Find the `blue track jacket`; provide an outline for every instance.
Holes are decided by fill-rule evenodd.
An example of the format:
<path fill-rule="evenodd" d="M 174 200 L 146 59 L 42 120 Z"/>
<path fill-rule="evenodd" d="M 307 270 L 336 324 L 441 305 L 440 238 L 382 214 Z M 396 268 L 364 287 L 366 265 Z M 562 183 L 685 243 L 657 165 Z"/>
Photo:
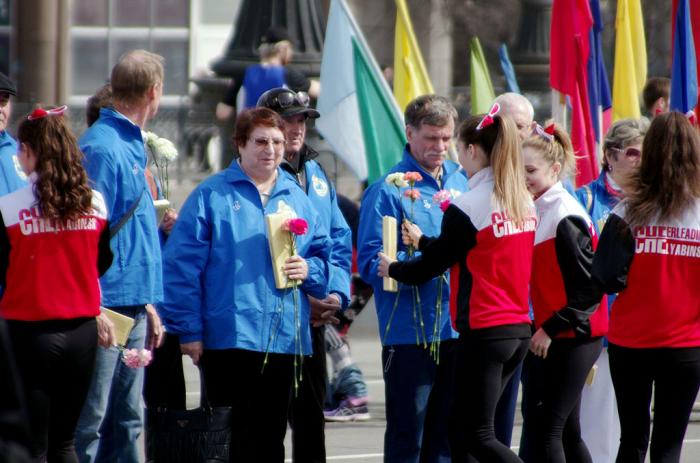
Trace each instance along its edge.
<path fill-rule="evenodd" d="M 302 354 L 312 354 L 310 334 L 309 303 L 304 294 L 323 299 L 327 294 L 328 278 L 327 262 L 332 245 L 314 207 L 299 186 L 278 168 L 279 175 L 266 207 L 263 207 L 257 188 L 235 161 L 230 167 L 202 182 L 190 195 L 183 206 L 176 224 L 167 241 L 164 252 L 165 298 L 161 311 L 168 331 L 179 335 L 181 343 L 202 341 L 205 349 L 223 349 L 236 348 L 265 353 L 272 336 L 276 333 L 268 348 L 271 353 L 295 354 L 293 289 L 278 290 L 275 286 L 265 220 L 265 214 L 278 212 L 280 200 L 295 210 L 296 216 L 307 220 L 310 230 L 304 235 L 297 237 L 297 251 L 308 263 L 309 273 L 300 288 L 299 297 Z"/>
<path fill-rule="evenodd" d="M 339 208 L 335 189 L 328 179 L 324 171 L 316 161 L 309 159 L 304 161 L 303 167 L 306 178 L 306 192 L 315 210 L 320 215 L 320 222 L 327 231 L 332 243 L 331 254 L 328 262 L 329 272 L 329 281 L 328 292 L 337 294 L 340 298 L 342 307 L 346 308 L 350 299 L 350 278 L 352 259 L 352 240 L 351 231 Z M 298 183 L 296 176 L 289 171 L 283 168 L 285 174 Z"/>
<path fill-rule="evenodd" d="M 383 250 L 382 237 L 382 216 L 394 216 L 397 220 L 397 258 L 404 261 L 407 257 L 407 247 L 402 244 L 400 226 L 403 219 L 410 217 L 411 201 L 402 195 L 407 188 L 402 188 L 400 197 L 396 187 L 385 183 L 386 175 L 367 189 L 362 199 L 358 237 L 358 264 L 362 279 L 373 285 L 380 333 L 383 345 L 408 344 L 416 344 L 416 324 L 413 319 L 413 295 L 411 286 L 401 285 L 400 299 L 388 333 L 384 336 L 387 324 L 396 300 L 396 293 L 383 291 L 383 279 L 377 276 L 378 262 L 377 253 Z M 416 162 L 409 152 L 407 146 L 404 151 L 402 161 L 392 168 L 388 173 L 415 171 L 422 175 L 423 180 L 415 185 L 422 195 L 414 204 L 414 221 L 426 236 L 439 236 L 443 213 L 438 204 L 432 201 L 433 195 L 441 189 L 449 190 L 455 196 L 468 190 L 467 179 L 458 169 L 458 165 L 447 159 L 443 165 L 442 186 Z M 421 305 L 427 341 L 431 342 L 436 313 L 437 291 L 440 277 L 419 286 Z M 442 317 L 439 331 L 441 340 L 457 338 L 457 333 L 451 326 L 449 310 L 449 284 L 442 281 Z"/>
<path fill-rule="evenodd" d="M 140 201 L 133 215 L 110 242 L 114 257 L 113 264 L 100 280 L 102 291 L 102 304 L 107 307 L 129 306 L 157 303 L 162 300 L 162 264 L 156 214 L 144 171 L 147 160 L 141 129 L 112 108 L 103 108 L 100 112 L 100 117 L 80 138 L 79 145 L 85 156 L 84 163 L 93 188 L 103 194 L 112 226 L 116 225 L 136 201 Z"/>
<path fill-rule="evenodd" d="M 6 130 L 0 133 L 0 196 L 13 192 L 23 187 L 27 184 L 27 177 L 24 173 L 17 157 L 18 144 Z"/>

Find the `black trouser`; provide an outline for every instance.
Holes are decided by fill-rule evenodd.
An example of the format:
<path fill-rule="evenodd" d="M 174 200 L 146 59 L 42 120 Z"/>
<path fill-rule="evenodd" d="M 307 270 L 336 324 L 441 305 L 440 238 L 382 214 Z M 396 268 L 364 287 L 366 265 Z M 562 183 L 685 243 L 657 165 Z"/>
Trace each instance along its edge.
<path fill-rule="evenodd" d="M 97 345 L 97 330 L 95 317 L 65 320 L 35 321 L 31 322 L 8 320 L 7 324 L 19 372 L 27 400 L 34 455 L 41 461 L 44 457 L 50 462 L 78 462 L 74 446 L 75 429 L 91 382 Z"/>
<path fill-rule="evenodd" d="M 320 463 L 326 461 L 325 444 L 325 421 L 323 411 L 326 397 L 327 377 L 325 339 L 324 333 L 325 325 L 317 328 L 311 328 L 313 356 L 304 358 L 303 367 L 303 380 L 300 384 L 297 393 L 292 395 L 289 411 L 289 421 L 292 433 L 293 461 L 300 463 Z"/>
<path fill-rule="evenodd" d="M 249 462 L 261 462 L 268 463 L 284 461 L 284 441 L 287 413 L 294 372 L 294 356 L 285 354 L 269 354 L 267 362 L 263 370 L 264 353 L 237 349 L 226 349 L 222 350 L 205 350 L 200 362 L 207 395 L 212 406 L 232 406 L 231 440 L 230 461 L 238 463 Z"/>
<path fill-rule="evenodd" d="M 186 407 L 186 396 L 184 375 L 182 363 L 182 356 L 178 336 L 168 333 L 162 345 L 153 352 L 153 361 L 145 368 L 143 397 L 146 408 L 165 408 L 183 411 Z"/>
<path fill-rule="evenodd" d="M 579 417 L 580 413 L 581 393 L 588 375 L 599 356 L 602 349 L 602 338 L 584 339 L 554 339 L 549 348 L 546 359 L 536 357 L 532 362 L 535 366 L 530 386 L 541 400 L 534 411 L 537 452 L 539 456 L 535 461 L 546 463 L 592 463 L 591 456 L 581 436 Z"/>
<path fill-rule="evenodd" d="M 654 424 L 651 440 L 650 456 L 652 463 L 667 463 L 679 461 L 683 441 L 692 407 L 697 396 L 700 383 L 700 348 L 657 348 L 635 349 L 616 346 L 611 343 L 608 347 L 612 380 L 615 391 L 621 427 L 621 441 L 616 462 L 622 463 L 644 462 L 649 442 L 650 414 L 650 404 L 653 390 L 654 398 Z"/>
<path fill-rule="evenodd" d="M 529 344 L 529 338 L 517 339 L 484 339 L 462 336 L 459 341 L 456 365 L 455 395 L 449 427 L 450 446 L 453 462 L 465 462 L 477 460 L 483 462 L 517 462 L 521 461 L 511 450 L 496 439 L 494 428 L 494 417 L 497 403 L 507 382 L 526 354 Z"/>

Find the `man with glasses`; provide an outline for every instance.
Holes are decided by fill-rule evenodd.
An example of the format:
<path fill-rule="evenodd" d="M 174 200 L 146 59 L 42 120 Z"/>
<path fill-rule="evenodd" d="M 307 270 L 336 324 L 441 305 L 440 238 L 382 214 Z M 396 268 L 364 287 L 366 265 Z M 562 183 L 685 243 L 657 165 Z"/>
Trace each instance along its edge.
<path fill-rule="evenodd" d="M 329 279 L 328 296 L 322 300 L 309 297 L 311 310 L 313 356 L 303 362 L 303 380 L 297 395 L 292 398 L 289 415 L 292 431 L 293 459 L 297 462 L 325 462 L 325 432 L 324 407 L 327 381 L 325 341 L 324 336 L 325 324 L 338 321 L 334 318 L 335 311 L 348 306 L 350 289 L 350 272 L 352 252 L 351 232 L 339 208 L 335 189 L 322 168 L 314 159 L 318 154 L 305 143 L 307 118 L 317 118 L 321 115 L 314 109 L 309 107 L 309 96 L 303 92 L 295 92 L 285 88 L 276 88 L 263 93 L 256 106 L 272 109 L 283 117 L 285 124 L 286 145 L 282 169 L 292 177 L 305 192 L 315 207 L 332 241 L 332 247 L 329 262 Z"/>
<path fill-rule="evenodd" d="M 6 129 L 10 119 L 12 106 L 11 97 L 16 95 L 16 87 L 13 81 L 8 78 L 5 74 L 0 73 L 0 196 L 10 193 L 26 185 L 26 176 L 23 171 L 16 155 L 18 147 L 16 142 Z"/>

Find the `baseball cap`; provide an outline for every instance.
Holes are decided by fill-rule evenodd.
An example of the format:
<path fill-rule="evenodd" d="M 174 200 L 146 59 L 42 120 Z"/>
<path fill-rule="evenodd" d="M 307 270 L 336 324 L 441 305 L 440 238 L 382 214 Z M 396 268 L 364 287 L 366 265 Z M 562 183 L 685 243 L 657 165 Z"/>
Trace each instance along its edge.
<path fill-rule="evenodd" d="M 300 114 L 304 114 L 308 118 L 316 118 L 320 117 L 320 113 L 316 110 L 309 107 L 310 97 L 304 92 L 295 92 L 286 88 L 274 88 L 263 93 L 260 97 L 257 103 L 256 107 L 266 107 L 276 112 L 283 117 L 289 117 Z"/>
<path fill-rule="evenodd" d="M 3 73 L 0 72 L 0 93 L 7 93 L 11 95 L 16 96 L 17 94 L 16 87 L 13 81 L 7 76 Z"/>

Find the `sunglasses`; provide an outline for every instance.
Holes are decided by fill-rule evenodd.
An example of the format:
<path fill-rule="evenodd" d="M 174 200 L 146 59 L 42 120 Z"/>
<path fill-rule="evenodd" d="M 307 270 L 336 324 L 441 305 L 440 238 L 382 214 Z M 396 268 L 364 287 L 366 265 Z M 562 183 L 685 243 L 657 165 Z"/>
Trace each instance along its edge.
<path fill-rule="evenodd" d="M 628 147 L 630 148 L 623 149 L 617 148 L 613 148 L 617 153 L 621 152 L 627 157 L 633 158 L 637 158 L 641 157 L 641 150 L 637 148 Z"/>
<path fill-rule="evenodd" d="M 250 139 L 255 145 L 257 147 L 261 149 L 266 148 L 269 144 L 273 144 L 272 145 L 275 150 L 278 150 L 282 148 L 286 145 L 286 141 L 283 139 L 276 139 L 260 137 L 258 138 L 254 138 Z"/>
<path fill-rule="evenodd" d="M 286 92 L 280 93 L 274 97 L 271 102 L 270 106 L 277 106 L 282 109 L 285 109 L 296 105 L 304 107 L 308 107 L 310 102 L 310 97 L 306 92 L 300 91 L 295 94 L 291 92 Z"/>

